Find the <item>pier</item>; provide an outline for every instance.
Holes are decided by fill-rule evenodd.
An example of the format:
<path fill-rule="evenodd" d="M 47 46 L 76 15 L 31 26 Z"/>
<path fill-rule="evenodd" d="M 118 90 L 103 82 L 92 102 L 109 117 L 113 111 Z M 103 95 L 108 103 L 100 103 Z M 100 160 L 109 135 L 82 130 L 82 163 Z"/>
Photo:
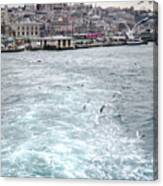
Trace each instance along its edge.
<path fill-rule="evenodd" d="M 72 37 L 58 36 L 52 36 L 50 37 L 40 37 L 31 39 L 30 42 L 31 49 L 35 49 L 35 47 L 40 48 L 38 49 L 53 50 L 57 49 L 55 50 L 71 49 L 75 48 L 74 42 Z"/>

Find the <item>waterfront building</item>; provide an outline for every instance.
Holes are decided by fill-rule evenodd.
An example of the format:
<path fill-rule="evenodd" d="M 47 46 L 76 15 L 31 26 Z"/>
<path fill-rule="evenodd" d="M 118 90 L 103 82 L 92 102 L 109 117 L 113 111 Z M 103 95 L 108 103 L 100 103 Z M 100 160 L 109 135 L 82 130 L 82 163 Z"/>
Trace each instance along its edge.
<path fill-rule="evenodd" d="M 30 41 L 33 45 L 37 43 L 37 44 L 40 43 L 40 48 L 45 49 L 53 49 L 51 50 L 55 49 L 53 50 L 58 49 L 70 49 L 75 48 L 74 41 L 72 37 L 60 36 L 51 36 L 47 37 L 40 37 L 31 39 Z"/>
<path fill-rule="evenodd" d="M 39 37 L 41 33 L 41 28 L 42 24 L 37 22 L 31 21 L 27 21 L 25 22 L 17 22 L 15 25 L 15 36 L 18 37 Z"/>
<path fill-rule="evenodd" d="M 49 48 L 50 50 L 50 48 L 54 49 L 52 48 L 57 49 L 67 49 L 74 48 L 74 43 L 72 37 L 56 36 L 52 36 L 54 37 L 46 37 L 43 39 L 44 43 L 44 48 Z"/>

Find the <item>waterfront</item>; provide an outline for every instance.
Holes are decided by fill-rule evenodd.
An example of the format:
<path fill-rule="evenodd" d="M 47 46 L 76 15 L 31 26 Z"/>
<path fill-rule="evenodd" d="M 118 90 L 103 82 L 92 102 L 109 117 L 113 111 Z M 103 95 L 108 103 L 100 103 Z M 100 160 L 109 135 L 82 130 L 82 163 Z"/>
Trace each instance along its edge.
<path fill-rule="evenodd" d="M 110 179 L 118 179 L 153 180 L 153 174 L 153 98 L 153 43 L 148 45 L 134 46 L 89 48 L 89 49 L 65 51 L 42 51 L 1 54 L 2 68 L 2 176 L 39 176 L 63 178 L 87 178 Z M 101 114 L 100 111 L 103 105 L 106 105 Z"/>

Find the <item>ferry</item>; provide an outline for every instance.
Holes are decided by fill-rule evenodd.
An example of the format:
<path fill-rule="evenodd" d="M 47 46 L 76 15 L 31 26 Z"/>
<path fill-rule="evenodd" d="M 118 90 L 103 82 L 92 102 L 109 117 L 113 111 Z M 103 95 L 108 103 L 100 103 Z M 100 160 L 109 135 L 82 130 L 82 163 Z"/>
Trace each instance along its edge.
<path fill-rule="evenodd" d="M 25 50 L 25 46 L 23 45 L 15 47 L 6 47 L 8 48 L 4 47 L 1 47 L 1 51 L 2 53 L 7 52 L 20 52 Z"/>

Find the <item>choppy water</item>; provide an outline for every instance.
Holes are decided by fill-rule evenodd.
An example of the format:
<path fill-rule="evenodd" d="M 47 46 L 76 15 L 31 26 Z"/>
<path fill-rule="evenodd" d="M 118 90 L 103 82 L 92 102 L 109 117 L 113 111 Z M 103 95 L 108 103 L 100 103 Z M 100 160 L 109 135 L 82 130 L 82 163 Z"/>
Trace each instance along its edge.
<path fill-rule="evenodd" d="M 149 180 L 153 179 L 153 108 L 152 104 L 153 86 L 153 63 L 152 44 L 148 45 L 128 47 L 127 46 L 119 47 L 85 49 L 70 51 L 40 51 L 2 54 L 2 142 L 2 176 L 28 176 L 64 178 L 85 178 L 108 179 L 120 179 Z M 40 63 L 36 62 L 39 58 L 43 61 Z M 105 105 L 104 109 L 101 108 Z"/>

